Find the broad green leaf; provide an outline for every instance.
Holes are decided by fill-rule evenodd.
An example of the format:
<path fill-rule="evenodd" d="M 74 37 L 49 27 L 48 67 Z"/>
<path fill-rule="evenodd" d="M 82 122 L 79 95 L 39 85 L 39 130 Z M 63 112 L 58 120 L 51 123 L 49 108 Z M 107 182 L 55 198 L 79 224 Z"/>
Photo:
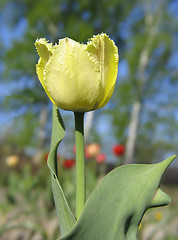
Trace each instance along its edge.
<path fill-rule="evenodd" d="M 170 197 L 164 193 L 159 188 L 159 183 L 164 172 L 174 159 L 175 155 L 160 163 L 154 164 L 141 164 L 125 165 L 115 169 L 107 175 L 90 196 L 85 206 L 81 215 L 72 231 L 66 236 L 60 239 L 63 240 L 131 240 L 136 240 L 138 227 L 143 216 L 143 215 L 148 208 L 167 205 L 170 201 Z"/>
<path fill-rule="evenodd" d="M 63 236 L 67 234 L 72 228 L 76 221 L 69 207 L 58 179 L 57 164 L 57 149 L 59 144 L 63 138 L 65 134 L 65 130 L 63 122 L 58 109 L 53 104 L 53 117 L 52 128 L 51 145 L 51 149 L 49 154 L 47 163 L 49 168 L 50 168 L 51 173 L 51 177 L 52 189 L 58 218 L 61 234 Z"/>

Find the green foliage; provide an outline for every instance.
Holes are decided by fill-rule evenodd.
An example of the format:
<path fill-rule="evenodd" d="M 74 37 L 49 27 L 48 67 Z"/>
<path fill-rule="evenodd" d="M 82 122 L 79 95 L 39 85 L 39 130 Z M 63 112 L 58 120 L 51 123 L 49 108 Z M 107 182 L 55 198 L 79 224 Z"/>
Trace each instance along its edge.
<path fill-rule="evenodd" d="M 33 147 L 35 146 L 34 139 L 34 131 L 38 125 L 33 113 L 27 112 L 29 113 L 25 114 L 23 121 L 20 119 L 19 118 L 15 120 L 13 128 L 11 130 L 10 135 L 8 138 L 8 144 L 9 144 L 13 146 L 18 146 L 18 150 L 22 151 L 23 150 L 28 146 L 29 147 Z M 27 128 L 26 129 L 26 125 L 28 125 L 31 127 Z"/>
<path fill-rule="evenodd" d="M 175 236 L 169 236 L 164 239 L 165 240 L 177 240 L 177 237 Z"/>
<path fill-rule="evenodd" d="M 71 0 L 63 1 L 51 0 L 53 1 L 43 0 L 35 1 L 27 0 L 23 1 L 1 0 L 0 5 L 2 11 L 8 8 L 10 12 L 10 21 L 6 23 L 10 29 L 16 28 L 23 18 L 27 21 L 27 26 L 24 35 L 19 39 L 13 40 L 11 46 L 7 49 L 4 48 L 4 44 L 0 42 L 1 52 L 1 56 L 5 65 L 5 71 L 2 77 L 5 82 L 15 81 L 18 83 L 22 76 L 27 76 L 26 81 L 33 79 L 35 83 L 31 89 L 26 86 L 11 95 L 4 106 L 9 111 L 18 109 L 22 106 L 32 106 L 28 114 L 24 116 L 22 120 L 17 119 L 13 129 L 11 129 L 3 142 L 8 142 L 17 151 L 21 150 L 30 145 L 33 146 L 34 132 L 37 127 L 37 119 L 36 115 L 32 113 L 41 103 L 46 103 L 47 98 L 40 85 L 35 74 L 35 64 L 37 61 L 33 44 L 36 38 L 45 37 L 51 41 L 57 42 L 57 39 L 67 36 L 81 42 L 86 42 L 86 40 L 94 34 L 102 32 L 106 32 L 113 37 L 120 49 L 120 59 L 126 61 L 128 65 L 128 71 L 122 79 L 119 74 L 118 90 L 116 90 L 110 106 L 111 110 L 106 112 L 112 115 L 115 135 L 119 141 L 125 142 L 128 134 L 127 130 L 130 119 L 130 115 L 132 104 L 135 99 L 140 98 L 142 106 L 135 155 L 138 162 L 149 162 L 164 153 L 176 149 L 177 136 L 176 135 L 177 124 L 175 111 L 173 111 L 177 105 L 176 100 L 171 96 L 176 95 L 176 87 L 177 73 L 174 74 L 174 67 L 170 73 L 169 60 L 175 51 L 174 36 L 177 29 L 177 21 L 168 12 L 170 1 L 157 1 L 153 10 L 152 1 L 147 5 L 138 1 L 123 1 L 113 0 L 91 1 L 81 0 L 77 2 Z M 53 138 L 54 142 L 52 146 L 48 164 L 52 172 L 51 176 L 53 183 L 53 189 L 60 226 L 62 226 L 62 234 L 65 235 L 71 228 L 75 222 L 75 220 L 69 208 L 58 180 L 56 161 L 56 151 L 59 143 L 63 137 L 64 132 L 57 123 L 62 132 L 53 131 L 57 136 Z M 30 174 L 29 170 L 25 168 L 23 178 L 15 175 L 11 174 L 9 178 L 9 200 L 13 202 L 15 194 L 18 191 L 26 196 L 36 188 L 39 182 Z M 96 224 L 92 216 L 89 220 L 87 216 L 91 214 L 90 207 L 94 209 L 98 210 L 107 195 L 95 202 L 96 195 L 96 191 L 91 195 L 89 204 L 87 203 L 83 213 L 76 226 L 71 233 L 72 237 L 76 234 L 81 234 L 82 229 L 92 229 Z M 147 42 L 149 46 L 148 53 L 148 61 L 144 70 L 145 77 L 141 89 L 138 83 L 139 76 L 140 57 L 145 48 Z M 128 36 L 124 37 L 123 30 L 120 23 L 127 23 L 125 29 L 130 30 Z M 148 40 L 154 29 L 158 22 L 158 31 L 153 40 Z M 116 225 L 112 218 L 106 218 L 111 230 Z M 91 188 L 95 185 L 96 179 L 90 171 L 88 179 L 92 179 L 93 183 Z M 133 20 L 133 13 L 135 9 L 141 9 L 141 17 L 136 14 Z M 126 218 L 128 220 L 126 225 L 131 224 L 127 230 L 131 229 L 132 223 L 131 218 Z M 122 177 L 122 184 L 127 183 L 127 177 Z M 105 207 L 102 212 L 103 214 L 109 205 L 104 201 Z M 149 19 L 153 20 L 151 25 L 146 24 Z M 124 167 L 116 170 L 119 172 L 128 168 Z M 168 235 L 167 240 L 177 239 Z M 65 225 L 64 219 L 71 223 Z M 61 208 L 66 209 L 66 212 L 61 212 Z M 123 196 L 118 193 L 118 197 L 125 197 Z M 161 21 L 157 21 L 161 15 Z M 100 191 L 100 184 L 97 189 Z M 162 6 L 162 2 L 167 5 Z M 97 214 L 95 218 L 100 218 Z M 86 219 L 84 224 L 82 219 Z M 162 132 L 158 129 L 164 129 Z"/>
<path fill-rule="evenodd" d="M 69 234 L 60 240 L 80 240 L 78 239 L 87 240 L 105 240 L 109 239 L 136 240 L 137 232 L 139 225 L 145 211 L 149 208 L 167 205 L 170 201 L 169 196 L 160 190 L 159 185 L 162 176 L 164 172 L 174 159 L 175 155 L 160 163 L 147 165 L 143 164 L 135 165 L 125 165 L 116 169 L 109 173 L 97 187 L 90 196 L 83 210 L 81 215 L 73 229 Z"/>
<path fill-rule="evenodd" d="M 23 171 L 22 175 L 18 174 L 14 171 L 9 171 L 8 185 L 8 196 L 9 200 L 16 201 L 17 192 L 18 194 L 22 194 L 27 200 L 31 194 L 35 188 L 40 188 L 42 187 L 38 185 L 41 181 L 41 177 L 40 173 L 37 177 L 34 177 L 31 173 L 31 169 L 30 165 L 26 165 L 23 169 Z"/>
<path fill-rule="evenodd" d="M 65 133 L 64 125 L 61 117 L 56 107 L 53 105 L 53 120 L 51 144 L 51 150 L 48 159 L 48 165 L 51 171 L 52 188 L 61 232 L 64 240 L 70 239 L 75 240 L 83 239 L 84 240 L 95 240 L 114 239 L 116 238 L 132 240 L 136 239 L 138 227 L 145 211 L 149 208 L 167 205 L 170 201 L 170 197 L 160 190 L 159 186 L 161 178 L 164 172 L 174 159 L 175 155 L 158 164 L 146 165 L 142 164 L 136 165 L 125 165 L 110 172 L 103 180 L 92 193 L 87 201 L 79 218 L 75 225 L 75 219 L 68 205 L 58 179 L 57 162 L 57 148 Z"/>
<path fill-rule="evenodd" d="M 59 144 L 63 138 L 65 134 L 65 131 L 63 122 L 59 112 L 55 106 L 53 106 L 53 120 L 52 129 L 51 144 L 51 148 L 48 159 L 48 165 L 51 171 L 51 180 L 54 199 L 58 217 L 60 228 L 61 233 L 62 235 L 66 235 L 71 229 L 75 223 L 75 219 L 69 207 L 58 179 L 57 164 L 57 149 Z"/>

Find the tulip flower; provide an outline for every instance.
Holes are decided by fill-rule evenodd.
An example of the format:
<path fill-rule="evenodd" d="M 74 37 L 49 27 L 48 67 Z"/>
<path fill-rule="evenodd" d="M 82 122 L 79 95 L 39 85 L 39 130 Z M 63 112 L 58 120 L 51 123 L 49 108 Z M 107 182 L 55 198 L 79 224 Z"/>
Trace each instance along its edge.
<path fill-rule="evenodd" d="M 87 159 L 91 157 L 88 155 L 87 145 L 84 150 L 85 156 Z M 76 145 L 74 145 L 73 148 L 73 153 L 76 154 Z"/>
<path fill-rule="evenodd" d="M 114 154 L 116 156 L 121 156 L 125 153 L 125 149 L 124 145 L 118 144 L 116 145 L 112 148 L 113 155 Z"/>
<path fill-rule="evenodd" d="M 9 167 L 13 167 L 17 166 L 17 165 L 19 162 L 19 157 L 16 155 L 11 155 L 7 157 L 6 160 L 6 165 Z"/>
<path fill-rule="evenodd" d="M 87 44 L 81 44 L 69 38 L 60 39 L 58 44 L 54 45 L 48 42 L 43 38 L 36 40 L 35 44 L 40 57 L 36 69 L 38 77 L 43 87 L 51 101 L 59 108 L 76 112 L 86 112 L 100 108 L 107 104 L 113 93 L 116 81 L 118 68 L 118 49 L 114 43 L 106 34 L 102 33 L 90 39 Z"/>
<path fill-rule="evenodd" d="M 49 152 L 45 154 L 44 159 L 47 164 L 47 162 L 49 154 Z M 57 154 L 57 160 L 60 160 L 60 155 Z"/>
<path fill-rule="evenodd" d="M 87 158 L 91 158 L 95 157 L 99 154 L 101 147 L 99 144 L 95 143 L 91 143 L 87 145 L 86 148 L 85 154 Z"/>
<path fill-rule="evenodd" d="M 66 159 L 65 161 L 64 159 L 63 166 L 64 168 L 68 169 L 72 168 L 75 164 L 75 160 L 73 159 Z"/>
<path fill-rule="evenodd" d="M 104 163 L 106 160 L 106 154 L 102 153 L 99 153 L 96 157 L 96 162 L 99 163 Z"/>
<path fill-rule="evenodd" d="M 49 153 L 49 152 L 47 154 L 46 153 L 44 157 L 46 164 L 48 159 Z"/>
<path fill-rule="evenodd" d="M 73 148 L 73 153 L 76 154 L 76 145 L 74 145 Z"/>
<path fill-rule="evenodd" d="M 155 220 L 157 221 L 161 221 L 163 217 L 163 215 L 161 211 L 157 211 L 154 216 Z"/>
<path fill-rule="evenodd" d="M 81 44 L 69 38 L 60 39 L 58 44 L 54 45 L 43 38 L 36 40 L 35 45 L 40 58 L 36 67 L 36 71 L 39 79 L 43 87 L 52 103 L 63 110 L 73 111 L 75 116 L 76 155 L 76 217 L 78 218 L 84 205 L 86 196 L 85 189 L 85 168 L 84 125 L 84 113 L 90 111 L 101 108 L 107 104 L 113 93 L 116 81 L 118 69 L 118 62 L 119 58 L 118 53 L 118 49 L 115 44 L 106 34 L 103 33 L 92 37 L 86 44 Z"/>

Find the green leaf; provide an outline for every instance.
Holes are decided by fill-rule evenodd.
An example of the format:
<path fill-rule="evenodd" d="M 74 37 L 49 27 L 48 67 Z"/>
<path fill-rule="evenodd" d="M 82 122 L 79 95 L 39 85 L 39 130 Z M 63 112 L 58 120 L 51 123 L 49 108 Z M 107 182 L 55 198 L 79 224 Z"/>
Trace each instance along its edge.
<path fill-rule="evenodd" d="M 59 144 L 63 138 L 65 134 L 65 129 L 64 124 L 58 109 L 56 108 L 58 107 L 53 106 L 53 117 L 52 128 L 51 145 L 51 149 L 49 154 L 47 163 L 49 168 L 50 168 L 51 173 L 51 177 L 52 189 L 58 218 L 61 234 L 63 236 L 67 234 L 72 228 L 76 221 L 70 209 L 61 187 L 58 179 L 57 162 L 57 149 Z"/>
<path fill-rule="evenodd" d="M 115 240 L 136 240 L 137 232 L 140 222 L 146 210 L 151 207 L 167 205 L 170 201 L 170 198 L 159 189 L 159 183 L 164 172 L 174 159 L 175 155 L 160 163 L 154 164 L 139 164 L 125 165 L 115 169 L 107 175 L 94 191 L 89 198 L 78 221 L 72 231 L 66 236 L 60 239 L 63 240 Z"/>

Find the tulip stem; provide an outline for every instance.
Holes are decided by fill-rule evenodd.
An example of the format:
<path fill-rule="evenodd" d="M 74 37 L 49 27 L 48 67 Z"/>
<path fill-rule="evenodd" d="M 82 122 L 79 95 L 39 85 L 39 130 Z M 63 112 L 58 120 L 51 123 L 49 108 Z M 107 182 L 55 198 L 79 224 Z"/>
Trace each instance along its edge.
<path fill-rule="evenodd" d="M 86 182 L 85 163 L 85 159 L 84 140 L 84 113 L 76 112 L 74 112 L 75 120 L 75 131 L 76 151 L 76 218 L 78 219 L 85 203 L 86 197 Z"/>

